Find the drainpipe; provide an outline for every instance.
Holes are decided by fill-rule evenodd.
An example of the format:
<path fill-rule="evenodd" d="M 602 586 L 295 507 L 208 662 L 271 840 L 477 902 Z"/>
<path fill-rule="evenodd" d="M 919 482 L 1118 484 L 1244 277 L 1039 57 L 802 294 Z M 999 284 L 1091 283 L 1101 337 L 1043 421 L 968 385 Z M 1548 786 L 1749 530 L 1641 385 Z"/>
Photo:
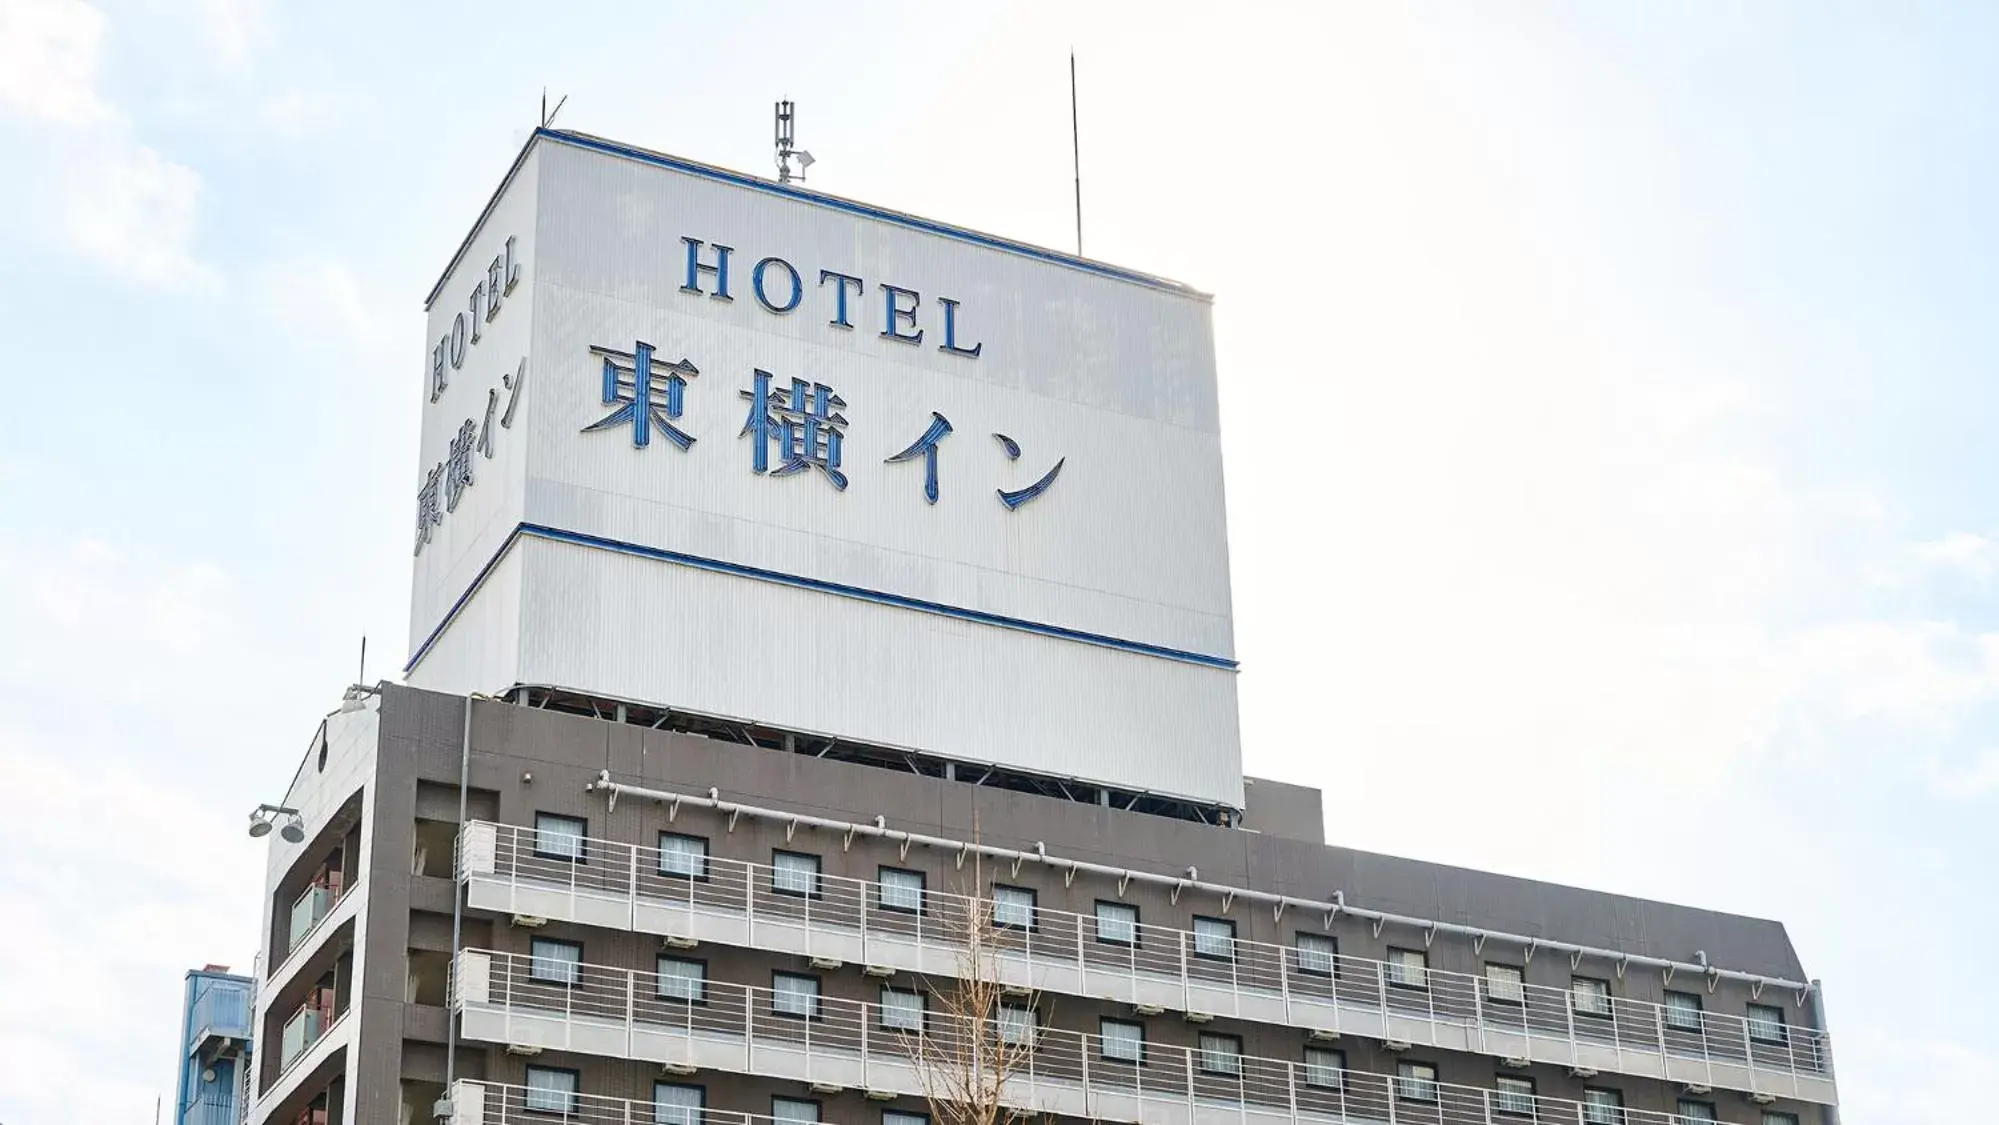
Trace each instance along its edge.
<path fill-rule="evenodd" d="M 490 701 L 491 697 L 478 693 L 471 693 L 466 696 L 462 727 L 458 798 L 458 822 L 461 835 L 468 816 L 469 766 L 473 704 L 476 699 Z M 458 1023 L 457 1013 L 447 1010 L 447 1058 L 445 1091 L 433 1107 L 433 1116 L 441 1121 L 455 1118 L 455 1106 L 453 1101 Z M 454 848 L 454 897 L 452 923 L 451 959 L 447 972 L 447 1004 L 451 1003 L 455 991 L 456 959 L 462 944 L 462 920 L 465 891 L 463 884 L 457 877 L 457 859 Z"/>

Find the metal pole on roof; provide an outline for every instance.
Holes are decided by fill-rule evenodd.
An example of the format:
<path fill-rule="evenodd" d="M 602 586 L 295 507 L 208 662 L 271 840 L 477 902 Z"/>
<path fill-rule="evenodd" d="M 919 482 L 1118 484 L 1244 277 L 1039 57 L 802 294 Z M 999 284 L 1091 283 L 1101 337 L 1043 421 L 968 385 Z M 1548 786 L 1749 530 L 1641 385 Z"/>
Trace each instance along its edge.
<path fill-rule="evenodd" d="M 1070 54 L 1071 99 L 1072 117 L 1072 152 L 1075 192 L 1075 211 L 1077 254 L 1080 258 L 1083 254 L 1080 176 L 1080 153 L 1075 55 L 1073 48 Z"/>

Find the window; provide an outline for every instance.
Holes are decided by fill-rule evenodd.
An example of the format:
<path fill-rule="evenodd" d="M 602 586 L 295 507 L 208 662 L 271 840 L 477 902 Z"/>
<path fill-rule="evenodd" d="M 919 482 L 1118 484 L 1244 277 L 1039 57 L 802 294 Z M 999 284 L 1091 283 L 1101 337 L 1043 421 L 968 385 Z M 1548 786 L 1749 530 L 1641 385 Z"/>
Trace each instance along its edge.
<path fill-rule="evenodd" d="M 883 866 L 878 871 L 879 884 L 878 899 L 880 909 L 908 913 L 921 914 L 924 908 L 925 878 L 923 872 Z"/>
<path fill-rule="evenodd" d="M 1676 1117 L 1681 1125 L 1698 1125 L 1698 1123 L 1718 1123 L 1719 1119 L 1714 1103 L 1688 1099 L 1680 1099 L 1677 1105 Z"/>
<path fill-rule="evenodd" d="M 1769 1111 L 1765 1111 L 1762 1116 L 1762 1125 L 1798 1125 L 1798 1119 L 1795 1114 Z"/>
<path fill-rule="evenodd" d="M 576 1114 L 579 1092 L 579 1073 L 574 1070 L 548 1067 L 528 1066 L 526 1073 L 525 1108 L 531 1111 L 547 1113 Z"/>
<path fill-rule="evenodd" d="M 1001 1004 L 996 1022 L 997 1036 L 1005 1043 L 1031 1046 L 1035 1044 L 1036 1012 L 1030 1007 Z"/>
<path fill-rule="evenodd" d="M 1439 1097 L 1437 1068 L 1433 1064 L 1403 1061 L 1397 1063 L 1395 1083 L 1395 1094 L 1398 1099 L 1417 1102 L 1436 1103 Z"/>
<path fill-rule="evenodd" d="M 656 1082 L 654 1090 L 654 1125 L 701 1125 L 705 1107 L 705 1088 L 701 1086 L 660 1082 Z"/>
<path fill-rule="evenodd" d="M 1752 1004 L 1747 1007 L 1748 1036 L 1755 1041 L 1769 1043 L 1782 1043 L 1786 1041 L 1786 1031 L 1783 1011 L 1780 1007 Z"/>
<path fill-rule="evenodd" d="M 705 963 L 698 960 L 661 956 L 657 962 L 657 995 L 662 998 L 697 1003 L 705 1003 Z"/>
<path fill-rule="evenodd" d="M 819 897 L 821 893 L 820 883 L 821 861 L 817 855 L 774 850 L 771 874 L 771 890 L 776 894 L 803 897 Z"/>
<path fill-rule="evenodd" d="M 1031 889 L 996 884 L 993 889 L 992 908 L 992 921 L 997 926 L 1029 930 L 1035 929 L 1036 893 Z"/>
<path fill-rule="evenodd" d="M 1131 946 L 1138 945 L 1138 910 L 1135 906 L 1099 900 L 1095 903 L 1096 937 L 1097 942 Z"/>
<path fill-rule="evenodd" d="M 881 990 L 880 1005 L 880 1025 L 885 1028 L 910 1031 L 922 1031 L 925 1025 L 926 1013 L 926 996 L 921 992 L 885 987 Z"/>
<path fill-rule="evenodd" d="M 1238 1036 L 1221 1034 L 1201 1033 L 1198 1040 L 1198 1065 L 1202 1072 L 1239 1077 L 1241 1073 L 1242 1041 Z"/>
<path fill-rule="evenodd" d="M 1103 1017 L 1100 1021 L 1101 1055 L 1104 1059 L 1141 1064 L 1144 1060 L 1145 1032 L 1143 1024 L 1136 1022 Z"/>
<path fill-rule="evenodd" d="M 818 1019 L 820 983 L 816 976 L 776 972 L 772 979 L 773 985 L 771 1009 L 774 1014 L 806 1019 Z"/>
<path fill-rule="evenodd" d="M 531 981 L 572 985 L 579 984 L 583 949 L 582 944 L 552 939 L 536 938 L 532 940 L 528 976 Z"/>
<path fill-rule="evenodd" d="M 816 1125 L 820 1120 L 820 1104 L 816 1101 L 795 1099 L 780 1097 L 773 1097 L 771 1103 L 771 1116 L 775 1122 L 788 1123 L 788 1125 Z"/>
<path fill-rule="evenodd" d="M 1486 963 L 1485 970 L 1486 998 L 1488 1002 L 1520 1006 L 1524 1001 L 1524 973 L 1520 967 L 1502 964 Z"/>
<path fill-rule="evenodd" d="M 1621 1125 L 1624 1121 L 1624 1100 L 1621 1092 L 1617 1090 L 1597 1088 L 1585 1088 L 1582 1101 L 1583 1121 L 1589 1125 Z"/>
<path fill-rule="evenodd" d="M 1700 1033 L 1703 1029 L 1702 1010 L 1702 1000 L 1698 995 L 1683 992 L 1666 991 L 1663 1015 L 1666 1028 Z"/>
<path fill-rule="evenodd" d="M 1534 1117 L 1536 1108 L 1536 1088 L 1533 1079 L 1514 1076 L 1499 1076 L 1495 1082 L 1495 1096 L 1493 1100 L 1493 1108 L 1496 1113 L 1503 1115 Z"/>
<path fill-rule="evenodd" d="M 708 879 L 708 840 L 703 837 L 663 832 L 659 836 L 659 853 L 658 870 L 660 874 L 703 880 Z"/>
<path fill-rule="evenodd" d="M 882 1111 L 881 1125 L 930 1125 L 930 1118 L 927 1114 L 890 1110 Z"/>
<path fill-rule="evenodd" d="M 1416 989 L 1427 989 L 1427 955 L 1424 951 L 1401 949 L 1391 947 L 1388 952 L 1388 982 L 1393 986 Z"/>
<path fill-rule="evenodd" d="M 1593 1016 L 1609 1016 L 1612 1012 L 1609 983 L 1603 980 L 1583 977 L 1573 977 L 1571 989 L 1572 1004 L 1576 1013 Z"/>
<path fill-rule="evenodd" d="M 1330 977 L 1337 976 L 1337 940 L 1330 936 L 1305 933 L 1295 935 L 1295 954 L 1299 971 L 1307 974 Z"/>
<path fill-rule="evenodd" d="M 1232 921 L 1196 916 L 1193 920 L 1193 951 L 1197 957 L 1227 960 L 1233 960 L 1235 949 L 1235 925 Z"/>
<path fill-rule="evenodd" d="M 535 822 L 534 854 L 538 857 L 580 863 L 586 862 L 585 839 L 587 835 L 587 821 L 580 818 L 537 812 Z"/>
<path fill-rule="evenodd" d="M 1343 1086 L 1347 1058 L 1342 1050 L 1312 1047 L 1306 1047 L 1304 1053 L 1304 1078 L 1308 1086 L 1320 1088 L 1338 1089 Z"/>

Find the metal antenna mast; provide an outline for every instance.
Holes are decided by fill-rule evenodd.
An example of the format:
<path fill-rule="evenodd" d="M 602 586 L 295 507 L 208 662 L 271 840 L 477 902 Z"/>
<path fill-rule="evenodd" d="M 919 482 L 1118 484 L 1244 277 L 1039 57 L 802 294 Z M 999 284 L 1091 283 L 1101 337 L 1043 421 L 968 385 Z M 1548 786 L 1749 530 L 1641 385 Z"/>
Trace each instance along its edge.
<path fill-rule="evenodd" d="M 780 100 L 775 105 L 775 140 L 779 183 L 804 182 L 805 172 L 816 160 L 808 151 L 794 148 L 794 103 L 789 100 Z M 793 171 L 792 162 L 795 158 L 798 168 Z"/>
<path fill-rule="evenodd" d="M 1081 197 L 1080 180 L 1080 151 L 1077 100 L 1075 53 L 1072 48 L 1070 56 L 1071 95 L 1072 111 L 1072 150 L 1075 190 L 1075 211 L 1077 254 L 1080 258 L 1083 254 Z"/>

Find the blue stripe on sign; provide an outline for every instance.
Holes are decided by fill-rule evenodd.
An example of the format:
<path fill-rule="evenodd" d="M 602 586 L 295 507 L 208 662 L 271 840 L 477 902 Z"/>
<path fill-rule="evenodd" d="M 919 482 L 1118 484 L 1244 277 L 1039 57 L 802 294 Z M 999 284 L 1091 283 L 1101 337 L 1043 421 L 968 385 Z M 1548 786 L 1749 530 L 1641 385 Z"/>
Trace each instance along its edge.
<path fill-rule="evenodd" d="M 535 524 L 521 523 L 513 530 L 405 666 L 404 673 L 410 672 L 425 656 L 514 544 L 525 535 L 720 573 L 976 623 L 1224 670 L 1235 670 L 1239 663 L 1233 659 L 1129 640 L 845 584 L 837 583 Z"/>

